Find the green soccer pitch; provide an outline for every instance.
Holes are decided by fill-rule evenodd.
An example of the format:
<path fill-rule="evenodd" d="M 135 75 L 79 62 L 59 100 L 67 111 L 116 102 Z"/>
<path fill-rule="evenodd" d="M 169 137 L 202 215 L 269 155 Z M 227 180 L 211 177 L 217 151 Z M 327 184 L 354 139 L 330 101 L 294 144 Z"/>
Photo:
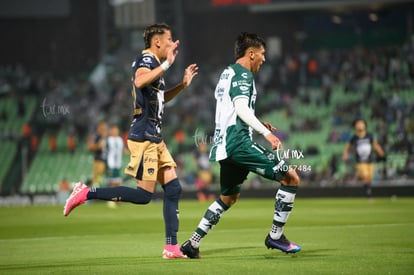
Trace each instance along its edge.
<path fill-rule="evenodd" d="M 161 258 L 164 241 L 162 211 L 162 202 L 153 202 L 145 206 L 122 204 L 115 209 L 108 208 L 105 202 L 96 202 L 80 206 L 67 217 L 62 216 L 62 206 L 0 207 L 0 274 L 279 274 L 414 274 L 414 198 L 377 198 L 372 202 L 362 199 L 297 199 L 285 231 L 287 238 L 302 245 L 302 251 L 294 255 L 266 249 L 264 245 L 264 239 L 270 228 L 273 214 L 274 199 L 241 199 L 235 206 L 224 214 L 220 222 L 202 242 L 200 250 L 202 259 L 181 259 L 165 260 Z M 178 236 L 180 244 L 189 238 L 209 204 L 183 199 L 180 203 L 180 231 Z"/>

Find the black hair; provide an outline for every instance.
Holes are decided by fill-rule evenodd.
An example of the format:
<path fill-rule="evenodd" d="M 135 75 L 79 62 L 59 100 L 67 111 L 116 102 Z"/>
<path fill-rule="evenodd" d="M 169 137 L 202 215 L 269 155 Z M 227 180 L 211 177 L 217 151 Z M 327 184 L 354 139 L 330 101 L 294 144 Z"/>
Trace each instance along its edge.
<path fill-rule="evenodd" d="M 266 44 L 263 38 L 262 38 L 256 34 L 244 32 L 241 32 L 237 37 L 234 48 L 234 55 L 236 60 L 244 56 L 246 52 L 247 49 L 251 47 L 256 48 L 260 48 L 262 45 L 265 49 L 266 48 Z"/>
<path fill-rule="evenodd" d="M 151 41 L 153 36 L 157 34 L 164 34 L 166 30 L 171 31 L 171 28 L 165 23 L 157 23 L 148 26 L 145 28 L 143 36 L 144 36 L 144 45 L 145 49 L 147 49 L 151 47 Z"/>
<path fill-rule="evenodd" d="M 365 124 L 365 128 L 367 128 L 367 124 L 366 120 L 365 120 L 361 118 L 356 118 L 358 119 L 353 120 L 352 125 L 353 128 L 355 128 L 357 122 L 360 121 L 361 121 Z"/>

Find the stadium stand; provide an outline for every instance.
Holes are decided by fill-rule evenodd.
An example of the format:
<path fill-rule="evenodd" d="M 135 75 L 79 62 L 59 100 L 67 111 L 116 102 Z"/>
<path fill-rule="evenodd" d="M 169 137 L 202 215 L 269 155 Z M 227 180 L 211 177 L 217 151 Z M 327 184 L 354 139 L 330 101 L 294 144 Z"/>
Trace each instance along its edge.
<path fill-rule="evenodd" d="M 17 160 L 19 156 L 17 155 L 20 151 L 19 148 L 25 141 L 25 135 L 31 135 L 31 130 L 29 125 L 24 125 L 31 119 L 36 107 L 36 97 L 30 95 L 17 100 L 11 95 L 2 95 L 0 103 L 0 129 L 1 131 L 0 136 L 1 143 L 0 150 L 0 161 L 2 164 L 0 168 L 0 191 L 8 193 L 12 188 L 12 182 L 5 178 L 12 168 L 13 162 Z"/>
<path fill-rule="evenodd" d="M 66 130 L 61 128 L 56 137 L 57 141 L 57 147 L 55 152 L 52 152 L 49 147 L 49 138 L 51 134 L 50 132 L 44 134 L 39 147 L 39 150 L 36 157 L 33 161 L 28 173 L 25 177 L 23 183 L 21 190 L 24 193 L 32 194 L 39 193 L 53 193 L 57 191 L 59 184 L 62 180 L 66 179 L 70 182 L 80 181 L 78 180 L 86 181 L 90 175 L 91 171 L 92 156 L 86 151 L 85 142 L 81 142 L 82 146 L 76 149 L 74 153 L 69 152 L 66 145 Z"/>

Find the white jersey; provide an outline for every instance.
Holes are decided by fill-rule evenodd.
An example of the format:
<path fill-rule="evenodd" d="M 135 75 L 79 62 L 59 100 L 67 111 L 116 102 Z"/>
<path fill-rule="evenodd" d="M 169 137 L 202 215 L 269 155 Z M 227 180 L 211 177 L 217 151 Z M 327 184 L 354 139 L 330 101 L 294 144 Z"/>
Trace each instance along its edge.
<path fill-rule="evenodd" d="M 109 169 L 118 169 L 122 167 L 122 157 L 124 146 L 123 139 L 119 136 L 109 136 L 107 139 L 107 164 Z"/>
<path fill-rule="evenodd" d="M 234 100 L 240 97 L 246 97 L 249 102 L 249 108 L 254 112 L 255 106 L 256 94 L 257 94 L 254 81 L 253 74 L 241 65 L 236 63 L 227 67 L 222 73 L 215 90 L 216 106 L 215 123 L 214 144 L 211 149 L 210 156 L 210 160 L 215 161 L 219 161 L 228 158 L 235 149 L 247 139 L 252 140 L 252 129 L 236 115 L 234 104 Z"/>

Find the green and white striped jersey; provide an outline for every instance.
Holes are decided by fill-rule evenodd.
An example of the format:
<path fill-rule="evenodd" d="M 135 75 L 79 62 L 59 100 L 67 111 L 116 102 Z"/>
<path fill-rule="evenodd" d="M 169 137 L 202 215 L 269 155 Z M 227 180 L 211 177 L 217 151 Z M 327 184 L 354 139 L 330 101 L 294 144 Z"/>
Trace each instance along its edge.
<path fill-rule="evenodd" d="M 214 143 L 211 149 L 210 156 L 210 160 L 215 161 L 219 161 L 231 156 L 232 151 L 247 139 L 252 141 L 252 129 L 237 116 L 234 106 L 234 100 L 240 97 L 247 97 L 249 102 L 249 107 L 254 113 L 256 97 L 256 91 L 255 84 L 252 72 L 237 63 L 229 66 L 223 71 L 215 90 L 216 105 Z"/>

